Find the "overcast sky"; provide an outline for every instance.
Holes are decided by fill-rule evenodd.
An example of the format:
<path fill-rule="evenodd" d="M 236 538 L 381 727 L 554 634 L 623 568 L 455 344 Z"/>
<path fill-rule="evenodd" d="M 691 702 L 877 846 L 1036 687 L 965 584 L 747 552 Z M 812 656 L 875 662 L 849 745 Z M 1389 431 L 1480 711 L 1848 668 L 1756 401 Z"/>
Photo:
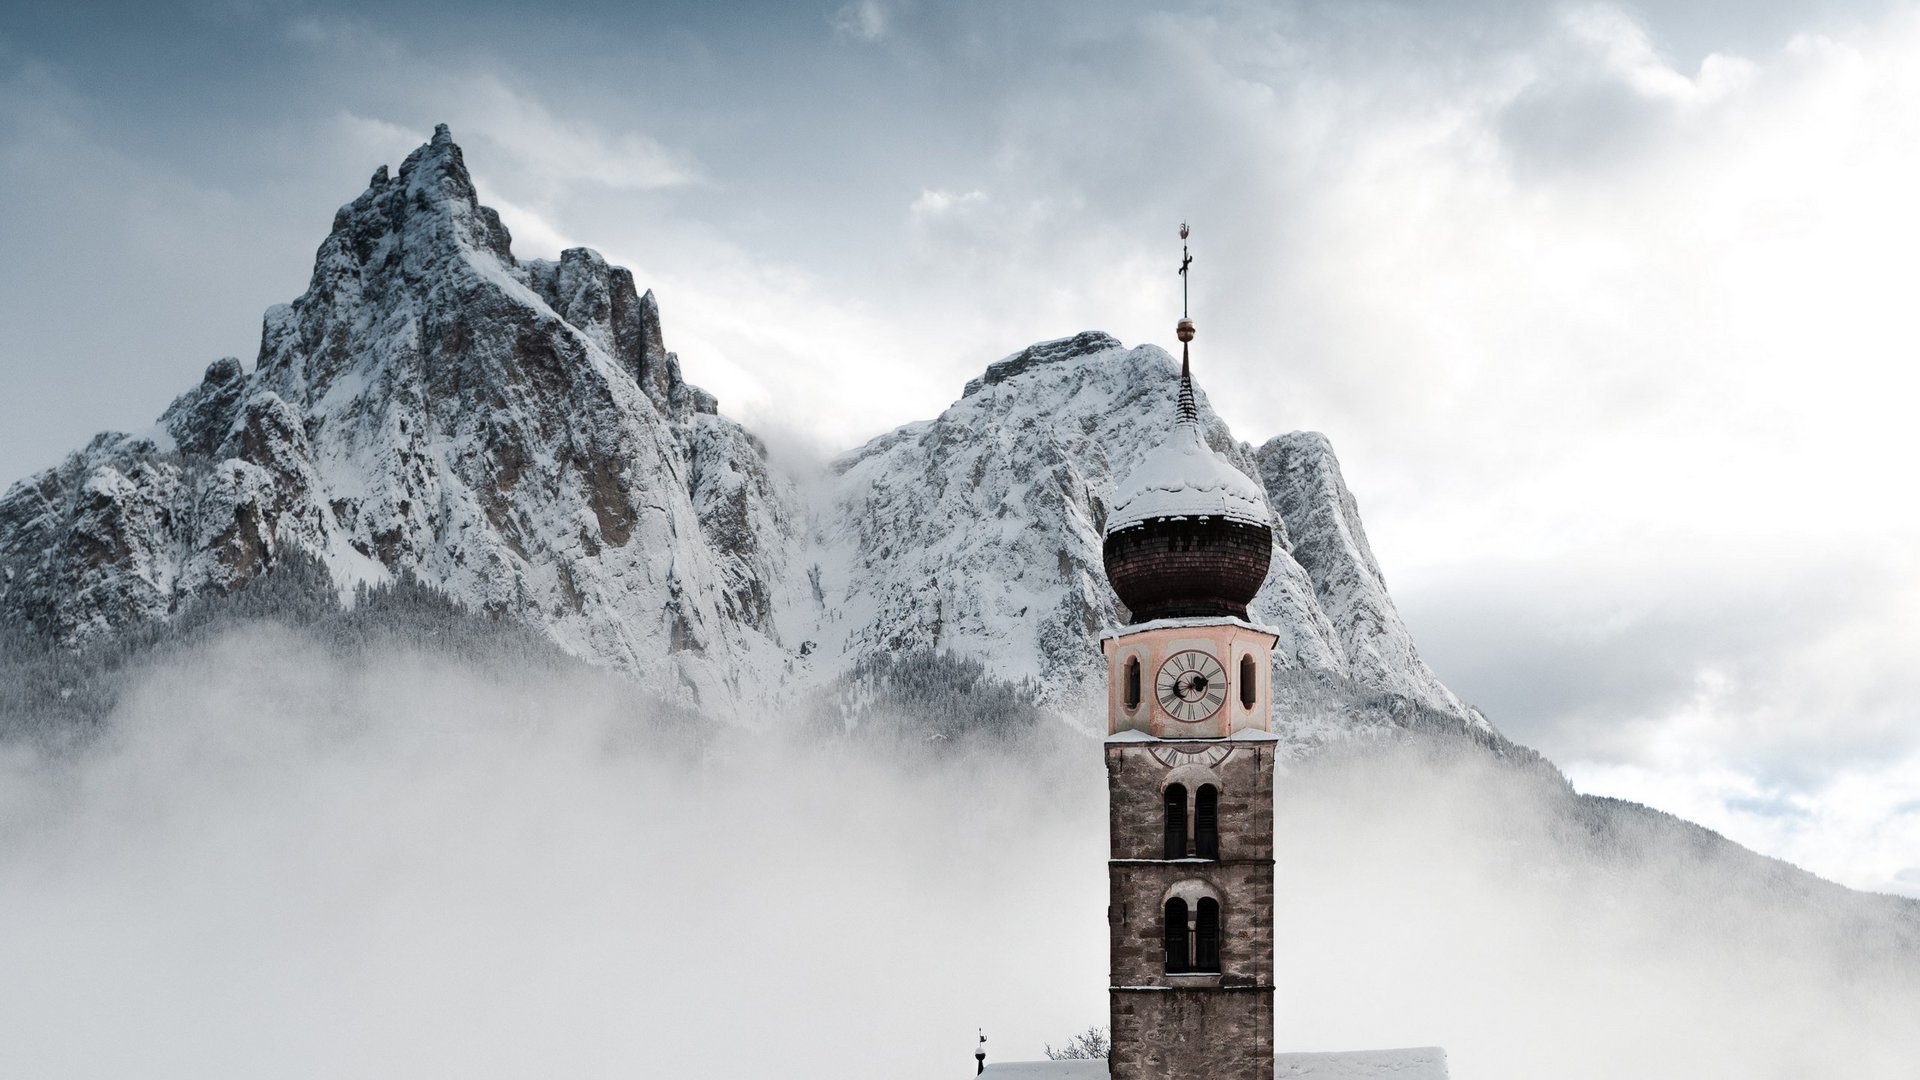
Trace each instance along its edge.
<path fill-rule="evenodd" d="M 986 363 L 1036 340 L 1093 328 L 1167 345 L 1177 308 L 1178 222 L 1192 221 L 1198 376 L 1241 439 L 1314 428 L 1333 438 L 1395 596 L 1441 677 L 1590 790 L 1653 803 L 1851 885 L 1920 894 L 1920 517 L 1911 494 L 1920 274 L 1920 6 L 1877 2 L 1605 4 L 1436 3 L 836 3 L 585 5 L 563 14 L 528 4 L 330 5 L 211 0 L 185 4 L 9 6 L 0 17 L 0 477 L 43 468 L 101 428 L 142 428 L 216 356 L 254 357 L 262 309 L 299 294 L 336 208 L 446 121 L 523 257 L 584 243 L 629 266 L 660 298 L 669 344 L 727 411 L 794 452 L 827 454 L 944 407 Z"/>

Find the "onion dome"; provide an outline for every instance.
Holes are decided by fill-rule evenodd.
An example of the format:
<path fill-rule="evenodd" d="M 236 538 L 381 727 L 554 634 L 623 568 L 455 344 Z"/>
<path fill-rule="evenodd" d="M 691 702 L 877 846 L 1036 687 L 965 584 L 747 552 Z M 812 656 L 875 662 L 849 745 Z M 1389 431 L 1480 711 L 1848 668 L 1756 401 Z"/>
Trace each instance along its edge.
<path fill-rule="evenodd" d="M 1204 617 L 1247 618 L 1247 606 L 1264 582 L 1272 551 L 1271 515 L 1261 486 L 1207 446 L 1198 421 L 1186 344 L 1195 335 L 1192 320 L 1182 319 L 1178 329 L 1183 348 L 1178 420 L 1169 435 L 1117 487 L 1106 526 L 1102 557 L 1110 583 L 1136 623 L 1165 618 Z"/>

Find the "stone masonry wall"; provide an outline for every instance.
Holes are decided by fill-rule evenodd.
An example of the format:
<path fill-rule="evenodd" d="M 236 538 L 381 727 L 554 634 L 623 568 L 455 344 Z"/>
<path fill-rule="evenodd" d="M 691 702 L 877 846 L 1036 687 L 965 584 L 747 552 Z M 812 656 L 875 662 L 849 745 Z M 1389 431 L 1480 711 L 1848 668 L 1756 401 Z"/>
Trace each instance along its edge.
<path fill-rule="evenodd" d="M 1111 992 L 1112 1051 L 1109 1064 L 1109 1080 L 1272 1080 L 1274 1073 L 1274 995 L 1271 987 L 1230 990 L 1115 990 Z"/>
<path fill-rule="evenodd" d="M 1213 740 L 1165 741 L 1150 743 L 1110 743 L 1106 745 L 1110 806 L 1110 858 L 1118 860 L 1159 860 L 1163 854 L 1163 789 L 1168 775 L 1176 766 L 1193 765 L 1208 768 L 1220 777 L 1219 828 L 1221 860 L 1272 860 L 1274 747 L 1268 743 Z M 1224 752 L 1224 760 L 1212 761 Z"/>
<path fill-rule="evenodd" d="M 1115 866 L 1111 872 L 1110 921 L 1110 986 L 1272 986 L 1274 974 L 1273 908 L 1273 869 L 1270 862 L 1219 863 L 1188 861 Z M 1165 970 L 1163 899 L 1168 888 L 1177 882 L 1196 879 L 1210 884 L 1222 899 L 1221 973 L 1217 975 L 1168 975 Z"/>
<path fill-rule="evenodd" d="M 1274 884 L 1272 829 L 1273 746 L 1262 743 L 1192 740 L 1106 743 L 1110 796 L 1110 966 L 1113 1080 L 1243 1080 L 1270 1080 L 1273 1074 Z M 1163 902 L 1169 888 L 1182 881 L 1202 881 L 1221 899 L 1221 973 L 1170 975 L 1165 971 Z M 1203 769 L 1219 779 L 1219 859 L 1164 859 L 1163 788 L 1172 778 L 1193 781 Z"/>

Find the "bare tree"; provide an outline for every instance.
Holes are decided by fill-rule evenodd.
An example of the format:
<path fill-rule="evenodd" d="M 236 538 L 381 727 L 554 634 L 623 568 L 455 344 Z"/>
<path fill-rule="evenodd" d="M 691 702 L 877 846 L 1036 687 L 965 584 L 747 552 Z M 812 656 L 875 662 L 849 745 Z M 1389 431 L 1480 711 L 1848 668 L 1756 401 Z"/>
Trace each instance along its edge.
<path fill-rule="evenodd" d="M 1045 1053 L 1049 1059 L 1107 1059 L 1110 1051 L 1109 1029 L 1099 1026 L 1092 1026 L 1082 1033 L 1068 1039 L 1061 1047 L 1057 1049 L 1050 1044 L 1045 1045 Z"/>

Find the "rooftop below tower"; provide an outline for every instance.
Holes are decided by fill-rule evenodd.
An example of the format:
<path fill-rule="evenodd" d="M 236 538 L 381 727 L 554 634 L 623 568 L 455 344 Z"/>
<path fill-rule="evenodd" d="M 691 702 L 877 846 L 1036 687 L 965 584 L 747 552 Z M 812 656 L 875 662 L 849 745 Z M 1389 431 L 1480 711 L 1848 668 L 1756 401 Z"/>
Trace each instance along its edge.
<path fill-rule="evenodd" d="M 1449 1076 L 1444 1049 L 1434 1047 L 1317 1053 L 1282 1053 L 1276 1055 L 1275 1080 L 1446 1080 Z M 1102 1059 L 1065 1059 L 1023 1062 L 987 1063 L 981 1080 L 1109 1080 L 1108 1062 Z"/>

